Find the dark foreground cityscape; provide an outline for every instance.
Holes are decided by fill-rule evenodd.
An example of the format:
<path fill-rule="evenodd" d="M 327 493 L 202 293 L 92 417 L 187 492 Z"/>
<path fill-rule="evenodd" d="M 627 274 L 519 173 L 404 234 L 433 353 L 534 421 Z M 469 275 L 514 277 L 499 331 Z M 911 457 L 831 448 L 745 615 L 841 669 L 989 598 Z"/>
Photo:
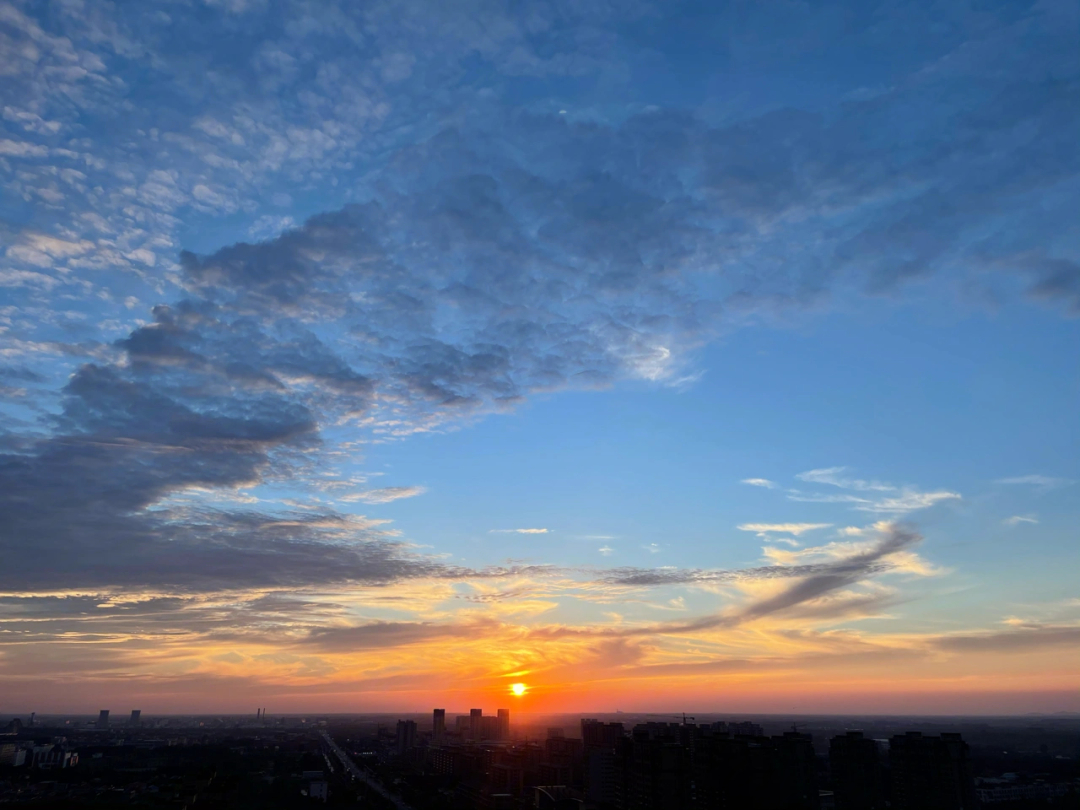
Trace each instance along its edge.
<path fill-rule="evenodd" d="M 664 715 L 532 716 L 512 724 L 509 709 L 486 716 L 480 708 L 457 716 L 436 708 L 431 716 L 389 715 L 273 716 L 261 708 L 252 716 L 142 716 L 138 709 L 118 721 L 105 709 L 96 717 L 59 716 L 14 718 L 0 728 L 0 804 L 41 808 L 126 807 L 169 808 L 297 808 L 321 805 L 410 810 L 510 810 L 536 808 L 568 810 L 674 810 L 681 808 L 767 810 L 948 810 L 1080 807 L 1080 720 L 1069 716 L 1016 718 L 769 717 L 728 719 Z"/>

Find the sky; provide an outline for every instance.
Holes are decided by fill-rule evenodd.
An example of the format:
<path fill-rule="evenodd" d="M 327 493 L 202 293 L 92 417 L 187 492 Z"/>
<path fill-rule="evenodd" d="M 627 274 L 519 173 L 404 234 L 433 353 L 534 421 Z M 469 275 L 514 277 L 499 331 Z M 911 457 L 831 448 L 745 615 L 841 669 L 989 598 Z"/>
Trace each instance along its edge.
<path fill-rule="evenodd" d="M 1072 0 L 1029 2 L 623 2 L 152 0 L 0 2 L 0 711 L 255 712 L 468 710 L 999 714 L 1080 711 L 1080 149 L 1080 11 Z"/>

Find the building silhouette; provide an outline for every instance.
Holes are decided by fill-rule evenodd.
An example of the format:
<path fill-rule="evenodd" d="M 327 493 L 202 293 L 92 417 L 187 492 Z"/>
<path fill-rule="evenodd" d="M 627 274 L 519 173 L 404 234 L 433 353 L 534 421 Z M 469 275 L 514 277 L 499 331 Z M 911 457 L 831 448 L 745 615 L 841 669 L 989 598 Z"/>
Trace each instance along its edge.
<path fill-rule="evenodd" d="M 851 731 L 844 735 L 835 736 L 830 742 L 829 761 L 833 785 L 836 810 L 884 810 L 885 805 L 883 768 L 877 744 L 874 740 L 865 738 L 861 731 Z"/>
<path fill-rule="evenodd" d="M 396 750 L 399 755 L 404 755 L 417 744 L 417 725 L 415 721 L 409 720 L 398 720 L 396 730 Z"/>
<path fill-rule="evenodd" d="M 102 729 L 107 729 L 109 726 L 109 720 L 110 710 L 100 710 L 98 719 L 96 725 L 97 728 Z"/>
<path fill-rule="evenodd" d="M 969 810 L 976 806 L 974 789 L 969 760 L 968 746 L 958 734 L 944 733 L 940 737 L 925 736 L 918 731 L 891 737 L 889 749 L 892 795 L 892 807 L 896 810 Z"/>
<path fill-rule="evenodd" d="M 131 714 L 129 724 L 130 727 L 139 727 L 141 723 L 141 710 L 135 709 L 131 711 Z"/>
<path fill-rule="evenodd" d="M 497 739 L 506 741 L 511 739 L 510 726 L 510 711 L 507 709 L 497 709 Z"/>
<path fill-rule="evenodd" d="M 820 805 L 816 776 L 817 762 L 810 735 L 791 732 L 771 738 L 753 735 L 735 735 L 711 727 L 698 730 L 693 746 L 694 793 L 692 806 L 714 810 L 816 810 Z"/>
<path fill-rule="evenodd" d="M 481 740 L 483 737 L 483 718 L 482 709 L 471 709 L 469 717 L 469 737 L 473 740 Z"/>
<path fill-rule="evenodd" d="M 649 723 L 636 726 L 630 737 L 621 739 L 616 749 L 616 806 L 622 810 L 680 810 L 691 806 L 692 763 L 689 749 L 681 743 L 678 725 L 668 729 L 667 724 Z"/>
<path fill-rule="evenodd" d="M 581 719 L 581 733 L 583 745 L 583 779 L 586 798 L 590 802 L 600 806 L 613 806 L 616 799 L 616 747 L 626 734 L 622 723 L 605 723 L 595 719 Z"/>
<path fill-rule="evenodd" d="M 433 727 L 432 740 L 435 745 L 440 745 L 444 743 L 446 731 L 445 718 L 445 709 L 437 709 L 433 709 Z"/>

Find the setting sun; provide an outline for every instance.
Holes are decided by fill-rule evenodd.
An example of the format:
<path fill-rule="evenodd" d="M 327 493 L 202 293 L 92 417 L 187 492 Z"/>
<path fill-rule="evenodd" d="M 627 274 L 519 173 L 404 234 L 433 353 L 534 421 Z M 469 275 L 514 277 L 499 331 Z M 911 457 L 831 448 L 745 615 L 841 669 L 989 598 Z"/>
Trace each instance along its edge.
<path fill-rule="evenodd" d="M 523 683 L 515 683 L 510 686 L 510 690 L 514 695 L 519 697 L 524 695 L 527 691 L 528 687 Z"/>

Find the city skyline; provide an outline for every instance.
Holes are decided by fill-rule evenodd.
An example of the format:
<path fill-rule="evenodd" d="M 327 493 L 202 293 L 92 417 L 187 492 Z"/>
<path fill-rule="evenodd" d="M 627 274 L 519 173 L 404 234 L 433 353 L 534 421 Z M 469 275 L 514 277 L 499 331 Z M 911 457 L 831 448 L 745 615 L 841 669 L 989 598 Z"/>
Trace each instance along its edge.
<path fill-rule="evenodd" d="M 458 3 L 213 0 L 111 4 L 0 2 L 0 712 L 23 713 L 195 713 L 427 712 L 431 706 L 494 707 L 522 713 L 642 711 L 753 714 L 993 715 L 1080 712 L 1080 289 L 1077 10 L 1075 2 L 560 3 L 527 9 L 497 0 Z"/>

